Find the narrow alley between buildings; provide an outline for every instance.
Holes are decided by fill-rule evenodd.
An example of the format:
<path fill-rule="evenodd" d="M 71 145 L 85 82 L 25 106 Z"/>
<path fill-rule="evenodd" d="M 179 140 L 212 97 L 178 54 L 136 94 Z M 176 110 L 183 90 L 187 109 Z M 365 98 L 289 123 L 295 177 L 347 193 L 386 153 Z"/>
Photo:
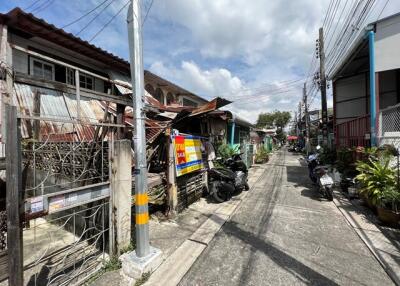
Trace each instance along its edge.
<path fill-rule="evenodd" d="M 199 285 L 393 285 L 392 281 L 362 241 L 348 224 L 333 202 L 326 201 L 313 187 L 307 175 L 307 168 L 299 155 L 289 154 L 285 149 L 276 153 L 267 167 L 250 191 L 250 195 L 244 200 L 230 220 L 224 225 L 181 281 L 180 286 Z"/>

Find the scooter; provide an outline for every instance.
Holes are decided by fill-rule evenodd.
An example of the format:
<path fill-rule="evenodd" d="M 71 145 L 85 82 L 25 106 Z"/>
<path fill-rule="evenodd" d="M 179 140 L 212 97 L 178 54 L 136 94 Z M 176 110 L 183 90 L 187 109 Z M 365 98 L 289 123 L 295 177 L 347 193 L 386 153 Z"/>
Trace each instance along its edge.
<path fill-rule="evenodd" d="M 230 199 L 234 193 L 243 190 L 249 190 L 249 186 L 247 180 L 248 176 L 248 172 L 247 167 L 240 157 L 240 154 L 237 154 L 226 160 L 218 159 L 217 158 L 217 162 L 223 167 L 215 167 L 208 170 L 208 191 L 211 196 L 218 202 L 222 202 L 226 201 Z"/>
<path fill-rule="evenodd" d="M 333 199 L 333 186 L 334 182 L 332 178 L 329 176 L 328 171 L 328 167 L 326 166 L 321 166 L 320 163 L 318 159 L 318 154 L 312 154 L 308 156 L 307 160 L 309 172 L 309 176 L 313 183 L 317 184 L 319 189 L 324 195 L 328 200 L 332 201 Z M 318 147 L 317 150 L 319 150 Z"/>

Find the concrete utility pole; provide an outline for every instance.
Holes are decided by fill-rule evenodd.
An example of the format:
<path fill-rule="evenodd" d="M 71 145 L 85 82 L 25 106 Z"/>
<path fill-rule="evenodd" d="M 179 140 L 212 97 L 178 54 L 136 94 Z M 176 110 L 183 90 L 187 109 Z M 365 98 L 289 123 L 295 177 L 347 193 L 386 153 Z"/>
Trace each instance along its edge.
<path fill-rule="evenodd" d="M 328 145 L 328 128 L 327 123 L 328 125 L 327 103 L 326 79 L 325 68 L 325 62 L 324 39 L 324 35 L 322 26 L 319 30 L 319 48 L 320 70 L 320 82 L 321 98 L 322 110 L 321 108 L 322 114 L 322 121 L 323 141 L 323 145 L 326 146 Z"/>
<path fill-rule="evenodd" d="M 299 105 L 298 109 L 299 107 L 299 126 L 300 134 L 302 134 L 302 103 L 300 100 Z"/>
<path fill-rule="evenodd" d="M 306 148 L 307 156 L 310 151 L 310 141 L 309 143 L 310 137 L 310 131 L 309 120 L 308 107 L 307 96 L 306 83 L 304 83 L 303 92 L 303 98 L 305 114 L 306 135 Z"/>
<path fill-rule="evenodd" d="M 135 120 L 134 143 L 135 171 L 135 210 L 136 232 L 136 251 L 121 256 L 123 272 L 130 277 L 138 280 L 144 273 L 153 271 L 161 262 L 161 251 L 157 249 L 150 247 L 149 240 L 149 225 L 148 202 L 148 195 L 146 151 L 145 124 L 144 97 L 144 81 L 143 58 L 142 32 L 141 11 L 141 0 L 131 0 L 127 17 L 130 57 L 130 62 L 131 76 L 133 95 L 133 104 Z"/>
<path fill-rule="evenodd" d="M 148 220 L 149 222 L 147 192 L 148 188 L 147 181 L 147 170 L 146 151 L 145 128 L 144 95 L 144 81 L 143 58 L 141 24 L 141 16 L 140 1 L 136 1 L 132 0 L 130 9 L 132 17 L 128 19 L 128 27 L 131 75 L 133 94 L 133 103 L 135 120 L 134 143 L 135 171 L 135 195 L 136 201 L 135 205 L 136 217 L 136 252 L 139 257 L 143 257 L 149 254 L 150 250 L 149 241 L 149 229 Z"/>

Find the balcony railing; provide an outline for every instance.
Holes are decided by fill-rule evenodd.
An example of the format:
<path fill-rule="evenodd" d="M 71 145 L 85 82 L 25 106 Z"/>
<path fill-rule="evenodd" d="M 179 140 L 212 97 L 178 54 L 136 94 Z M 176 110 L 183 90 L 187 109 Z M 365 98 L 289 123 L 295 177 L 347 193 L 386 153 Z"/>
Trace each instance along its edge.
<path fill-rule="evenodd" d="M 359 146 L 368 147 L 370 146 L 370 117 L 368 114 L 361 117 L 339 124 L 335 126 L 335 131 L 336 147 L 355 147 Z"/>

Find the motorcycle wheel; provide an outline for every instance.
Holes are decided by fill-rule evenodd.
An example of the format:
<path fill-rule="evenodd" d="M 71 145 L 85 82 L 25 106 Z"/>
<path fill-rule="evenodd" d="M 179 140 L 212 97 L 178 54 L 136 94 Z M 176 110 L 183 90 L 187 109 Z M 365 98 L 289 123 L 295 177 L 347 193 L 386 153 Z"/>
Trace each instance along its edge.
<path fill-rule="evenodd" d="M 246 182 L 244 186 L 244 190 L 247 191 L 250 189 L 250 188 L 247 182 Z"/>
<path fill-rule="evenodd" d="M 333 189 L 330 187 L 326 187 L 325 189 L 325 193 L 327 198 L 329 201 L 333 201 Z"/>
<path fill-rule="evenodd" d="M 227 201 L 229 199 L 229 195 L 227 191 L 225 191 L 221 188 L 213 186 L 212 194 L 214 199 L 217 201 L 215 202 L 221 203 Z"/>

